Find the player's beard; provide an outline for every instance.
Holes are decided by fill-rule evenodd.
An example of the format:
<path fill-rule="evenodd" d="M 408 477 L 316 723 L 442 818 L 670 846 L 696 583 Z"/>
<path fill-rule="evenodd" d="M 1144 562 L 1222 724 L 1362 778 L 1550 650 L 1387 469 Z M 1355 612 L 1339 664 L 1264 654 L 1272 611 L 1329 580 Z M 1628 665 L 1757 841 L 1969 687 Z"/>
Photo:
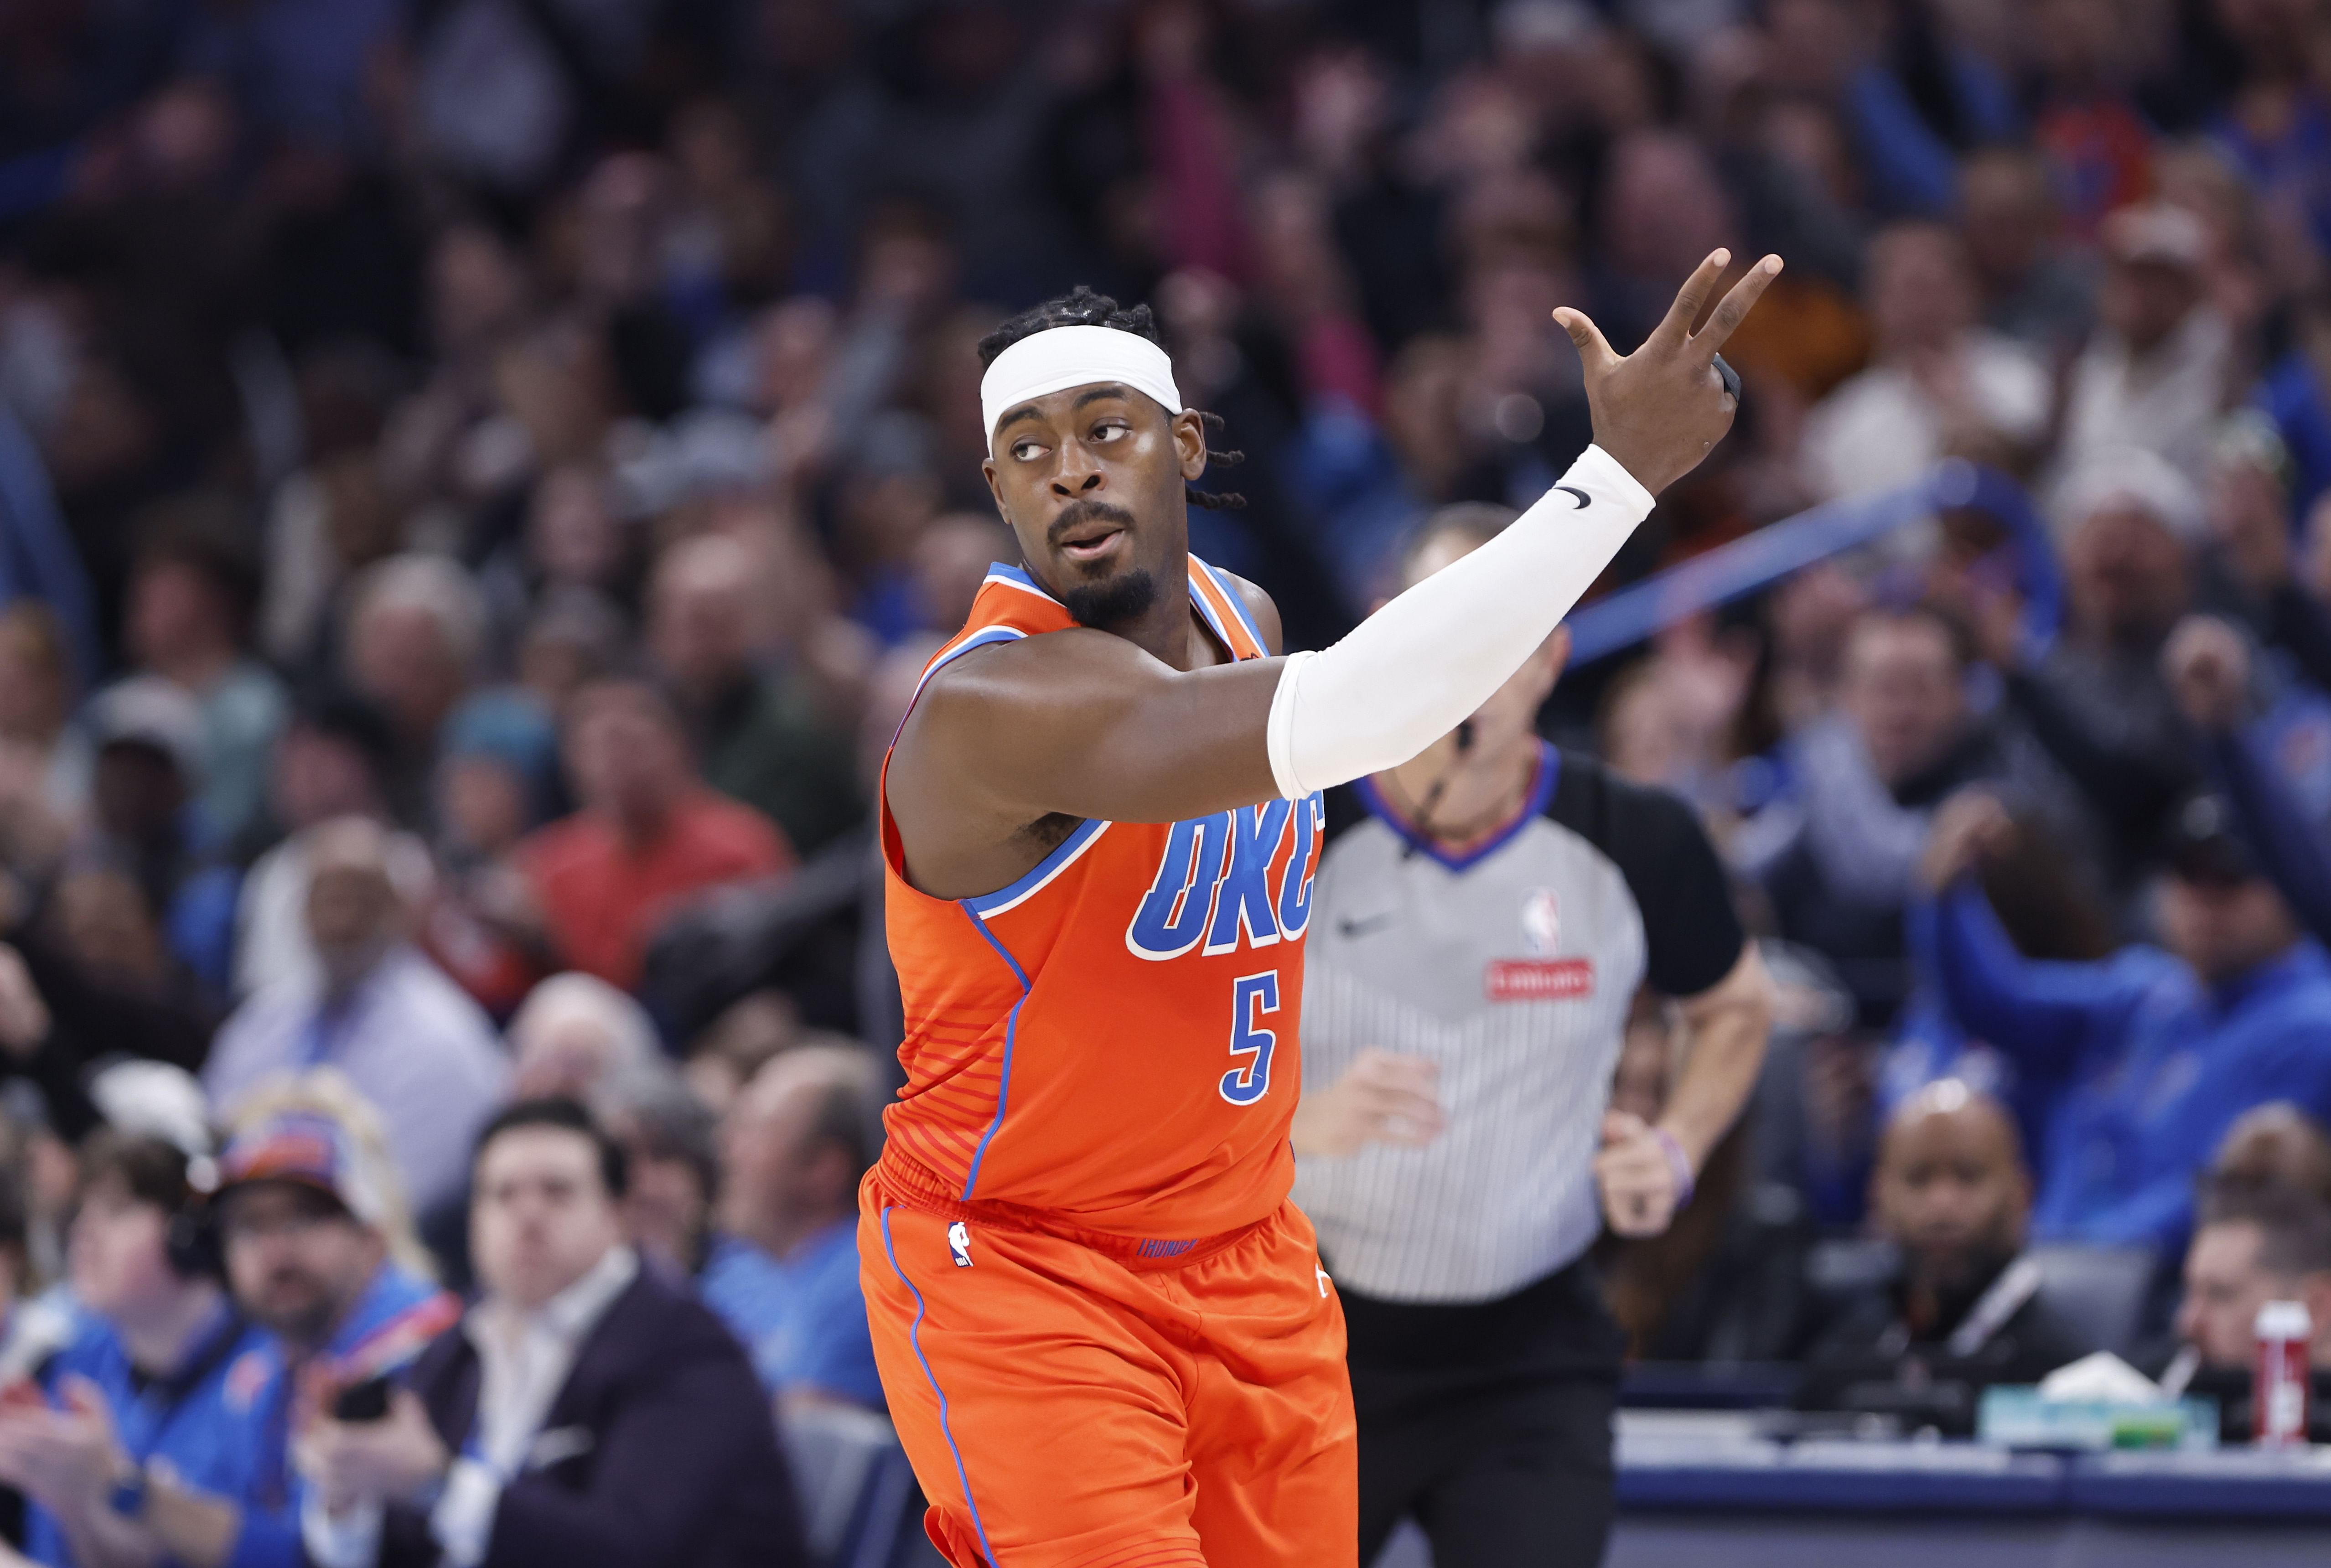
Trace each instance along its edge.
<path fill-rule="evenodd" d="M 1065 587 L 1061 601 L 1080 625 L 1104 631 L 1140 618 L 1155 605 L 1157 589 L 1154 576 L 1145 567 L 1130 565 L 1108 579 Z M 1130 544 L 1135 517 L 1124 508 L 1093 497 L 1074 501 L 1054 518 L 1049 529 L 1050 541 L 1056 548 L 1064 536 L 1095 518 L 1110 523 L 1125 532 Z"/>
<path fill-rule="evenodd" d="M 1156 579 L 1146 567 L 1133 566 L 1103 582 L 1065 588 L 1061 601 L 1079 624 L 1104 631 L 1140 618 L 1155 604 L 1158 592 Z"/>

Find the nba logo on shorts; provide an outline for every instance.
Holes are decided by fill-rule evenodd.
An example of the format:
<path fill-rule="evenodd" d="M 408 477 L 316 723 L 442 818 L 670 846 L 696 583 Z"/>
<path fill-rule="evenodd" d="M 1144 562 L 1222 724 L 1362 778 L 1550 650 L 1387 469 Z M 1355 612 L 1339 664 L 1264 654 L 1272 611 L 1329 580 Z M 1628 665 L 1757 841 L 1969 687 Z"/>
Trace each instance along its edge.
<path fill-rule="evenodd" d="M 1533 892 L 1525 902 L 1521 913 L 1521 925 L 1527 951 L 1533 955 L 1552 955 L 1559 946 L 1560 927 L 1557 896 L 1552 889 L 1541 888 Z"/>
<path fill-rule="evenodd" d="M 959 1221 L 950 1224 L 947 1232 L 947 1240 L 956 1266 L 967 1268 L 973 1265 L 968 1250 L 969 1240 L 966 1223 Z"/>

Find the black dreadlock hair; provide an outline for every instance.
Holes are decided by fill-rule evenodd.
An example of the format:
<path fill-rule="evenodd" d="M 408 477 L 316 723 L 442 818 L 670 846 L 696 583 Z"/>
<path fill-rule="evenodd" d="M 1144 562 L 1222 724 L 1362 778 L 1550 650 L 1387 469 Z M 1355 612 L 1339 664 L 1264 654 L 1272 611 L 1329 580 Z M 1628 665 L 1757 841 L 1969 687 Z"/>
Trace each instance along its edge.
<path fill-rule="evenodd" d="M 1164 348 L 1151 308 L 1145 303 L 1124 308 L 1114 299 L 1080 284 L 1066 296 L 1047 300 L 1007 319 L 978 342 L 977 352 L 984 370 L 1006 348 L 1041 331 L 1070 326 L 1098 326 L 1130 332 Z M 1188 503 L 1205 509 L 1226 510 L 1244 508 L 1247 499 L 1238 492 L 1201 490 L 1194 486 L 1185 486 Z M 1243 461 L 1245 454 L 1239 450 L 1217 450 L 1209 445 L 1204 454 L 1209 464 L 1228 467 Z M 1212 412 L 1195 411 L 1209 438 L 1225 428 L 1223 417 Z"/>

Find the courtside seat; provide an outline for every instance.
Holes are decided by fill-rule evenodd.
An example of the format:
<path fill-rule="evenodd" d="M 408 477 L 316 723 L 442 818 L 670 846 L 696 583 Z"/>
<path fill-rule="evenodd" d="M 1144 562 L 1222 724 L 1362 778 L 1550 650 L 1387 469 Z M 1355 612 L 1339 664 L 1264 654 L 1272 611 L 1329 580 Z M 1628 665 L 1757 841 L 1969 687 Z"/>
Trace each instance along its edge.
<path fill-rule="evenodd" d="M 918 1568 L 940 1562 L 919 1525 L 924 1502 L 890 1421 L 875 1412 L 842 1405 L 813 1405 L 787 1410 L 784 1417 L 784 1434 L 802 1507 L 804 1527 L 813 1560 L 822 1568 Z"/>

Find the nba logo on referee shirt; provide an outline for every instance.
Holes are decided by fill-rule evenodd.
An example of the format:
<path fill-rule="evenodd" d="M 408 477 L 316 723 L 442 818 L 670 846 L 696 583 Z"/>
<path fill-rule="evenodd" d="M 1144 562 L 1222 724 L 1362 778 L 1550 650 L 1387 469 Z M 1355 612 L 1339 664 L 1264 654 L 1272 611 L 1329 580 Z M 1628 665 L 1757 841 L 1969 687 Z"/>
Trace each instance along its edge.
<path fill-rule="evenodd" d="M 950 1224 L 947 1231 L 947 1240 L 954 1263 L 958 1267 L 966 1268 L 973 1266 L 968 1249 L 969 1243 L 967 1225 L 959 1220 Z"/>
<path fill-rule="evenodd" d="M 1521 908 L 1521 924 L 1526 951 L 1533 956 L 1550 956 L 1559 946 L 1560 934 L 1559 904 L 1556 892 L 1551 888 L 1539 888 L 1530 894 Z"/>
<path fill-rule="evenodd" d="M 1594 988 L 1593 959 L 1552 957 L 1560 944 L 1559 903 L 1554 889 L 1540 887 L 1525 900 L 1520 916 L 1523 942 L 1529 957 L 1493 960 L 1485 967 L 1485 994 L 1490 1002 L 1550 1002 L 1574 1000 L 1592 995 Z"/>

